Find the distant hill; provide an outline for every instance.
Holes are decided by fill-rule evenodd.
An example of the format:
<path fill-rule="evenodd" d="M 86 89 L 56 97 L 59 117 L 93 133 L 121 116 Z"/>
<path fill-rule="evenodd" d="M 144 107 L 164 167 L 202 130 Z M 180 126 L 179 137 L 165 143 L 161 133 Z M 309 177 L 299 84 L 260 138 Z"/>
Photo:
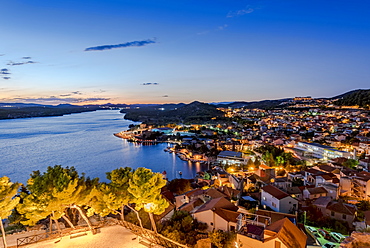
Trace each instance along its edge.
<path fill-rule="evenodd" d="M 224 113 L 212 105 L 196 101 L 189 104 L 168 104 L 160 105 L 137 109 L 129 109 L 121 110 L 121 112 L 126 113 L 125 118 L 126 119 L 148 123 L 164 124 L 171 123 L 202 123 L 210 121 L 215 117 L 223 117 Z"/>
<path fill-rule="evenodd" d="M 292 99 L 293 98 L 289 98 L 285 99 L 271 100 L 267 100 L 248 102 L 244 102 L 240 101 L 226 104 L 220 104 L 216 106 L 221 107 L 227 108 L 228 107 L 235 108 L 239 108 L 243 107 L 249 109 L 259 108 L 262 109 L 274 108 L 277 107 L 283 103 L 288 101 Z"/>
<path fill-rule="evenodd" d="M 355 90 L 345 93 L 334 98 L 332 99 L 338 99 L 335 103 L 336 105 L 341 106 L 352 106 L 357 105 L 361 107 L 368 108 L 369 108 L 370 104 L 370 89 L 365 90 L 363 89 L 358 89 L 360 90 Z"/>

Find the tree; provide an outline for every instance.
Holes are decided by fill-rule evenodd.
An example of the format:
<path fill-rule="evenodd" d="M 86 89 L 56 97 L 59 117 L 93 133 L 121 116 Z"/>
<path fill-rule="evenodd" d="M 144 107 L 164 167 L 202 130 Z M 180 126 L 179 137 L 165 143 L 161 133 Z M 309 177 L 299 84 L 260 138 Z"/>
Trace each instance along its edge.
<path fill-rule="evenodd" d="M 354 169 L 356 168 L 359 163 L 357 160 L 353 159 L 347 159 L 349 160 L 345 161 L 342 165 L 349 168 Z"/>
<path fill-rule="evenodd" d="M 10 214 L 11 216 L 12 211 L 16 206 L 19 202 L 19 197 L 14 198 L 14 197 L 17 193 L 18 189 L 20 185 L 19 183 L 14 183 L 10 182 L 9 178 L 5 176 L 0 178 L 0 224 L 2 235 L 4 246 L 6 248 L 7 246 L 4 228 L 2 221 L 2 220 L 7 218 Z"/>
<path fill-rule="evenodd" d="M 180 195 L 186 192 L 191 190 L 192 189 L 190 184 L 189 180 L 185 179 L 174 179 L 170 181 L 167 187 L 168 190 L 176 194 Z"/>
<path fill-rule="evenodd" d="M 60 164 L 53 167 L 49 166 L 46 171 L 42 174 L 38 171 L 34 171 L 27 183 L 26 189 L 28 190 L 28 193 L 24 192 L 21 194 L 22 202 L 17 209 L 20 213 L 24 215 L 27 220 L 20 223 L 27 225 L 34 225 L 38 221 L 47 217 L 54 221 L 59 230 L 58 218 L 63 218 L 73 229 L 74 226 L 64 212 L 68 209 L 76 209 L 88 225 L 91 231 L 93 231 L 90 221 L 81 207 L 87 205 L 93 196 L 92 195 L 94 187 L 98 184 L 98 179 L 91 180 L 82 176 L 80 178 L 74 167 L 68 168 L 70 167 L 63 168 Z"/>
<path fill-rule="evenodd" d="M 129 181 L 132 177 L 133 172 L 131 168 L 127 167 L 123 168 L 122 167 L 106 173 L 107 179 L 111 181 L 107 184 L 102 182 L 95 190 L 94 197 L 90 204 L 92 208 L 91 211 L 100 214 L 101 216 L 105 216 L 112 213 L 120 214 L 122 220 L 124 220 L 124 207 L 129 205 L 133 196 L 127 190 L 129 186 Z M 118 211 L 119 208 L 122 211 Z"/>
<path fill-rule="evenodd" d="M 158 173 L 153 173 L 150 169 L 139 167 L 141 168 L 136 169 L 132 177 L 129 181 L 129 185 L 128 192 L 133 195 L 132 203 L 135 203 L 135 209 L 139 211 L 140 209 L 144 208 L 145 211 L 148 212 L 151 220 L 152 226 L 155 232 L 158 232 L 153 218 L 153 214 L 162 214 L 169 205 L 169 203 L 161 196 L 161 190 L 166 184 L 166 180 L 162 179 L 162 174 Z"/>
<path fill-rule="evenodd" d="M 197 234 L 197 230 L 205 230 L 208 224 L 199 222 L 191 216 L 188 212 L 184 211 L 176 211 L 173 215 L 170 220 L 165 221 L 160 227 L 160 233 L 174 241 L 184 244 L 191 245 L 191 246 L 195 245 L 197 241 L 196 238 Z"/>

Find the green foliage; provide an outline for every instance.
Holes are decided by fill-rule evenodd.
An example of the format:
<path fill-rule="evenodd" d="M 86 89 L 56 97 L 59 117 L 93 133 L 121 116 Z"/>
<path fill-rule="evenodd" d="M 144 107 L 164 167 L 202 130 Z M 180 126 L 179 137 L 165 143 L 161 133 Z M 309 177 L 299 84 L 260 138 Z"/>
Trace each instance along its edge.
<path fill-rule="evenodd" d="M 356 90 L 347 94 L 341 99 L 340 99 L 334 103 L 337 105 L 342 106 L 352 106 L 357 105 L 361 107 L 368 107 L 370 104 L 370 90 Z"/>
<path fill-rule="evenodd" d="M 99 184 L 96 188 L 94 192 L 94 196 L 91 200 L 90 204 L 91 208 L 90 212 L 96 213 L 102 216 L 106 216 L 110 213 L 117 213 L 121 214 L 122 220 L 124 216 L 123 210 L 124 206 L 129 204 L 132 200 L 133 196 L 128 192 L 129 182 L 132 177 L 133 172 L 131 168 L 127 167 L 123 168 L 122 167 L 107 173 L 107 179 L 111 181 L 108 184 L 104 183 Z M 122 211 L 118 213 L 117 209 L 121 209 Z"/>
<path fill-rule="evenodd" d="M 180 195 L 186 192 L 191 190 L 192 188 L 190 185 L 190 184 L 189 180 L 185 179 L 172 179 L 167 186 L 167 189 L 173 193 Z"/>
<path fill-rule="evenodd" d="M 132 201 L 135 205 L 136 210 L 139 210 L 143 208 L 148 212 L 155 214 L 162 214 L 169 204 L 166 200 L 162 198 L 161 192 L 161 188 L 166 185 L 166 180 L 162 179 L 162 174 L 158 173 L 154 173 L 149 169 L 140 167 L 134 172 L 132 177 L 129 181 L 129 185 L 128 192 L 133 195 Z"/>
<path fill-rule="evenodd" d="M 349 168 L 354 169 L 356 168 L 359 163 L 357 160 L 353 159 L 347 159 L 349 160 L 345 161 L 342 165 Z"/>
<path fill-rule="evenodd" d="M 11 215 L 12 211 L 16 206 L 19 202 L 19 198 L 18 197 L 14 198 L 17 193 L 18 189 L 20 185 L 19 183 L 12 183 L 9 179 L 9 178 L 5 176 L 0 178 L 0 218 L 3 219 L 7 218 L 10 214 Z"/>
<path fill-rule="evenodd" d="M 359 211 L 369 211 L 370 209 L 370 201 L 364 200 L 360 200 L 362 201 L 359 201 L 356 205 Z"/>
<path fill-rule="evenodd" d="M 211 243 L 215 245 L 218 248 L 228 248 L 235 247 L 233 244 L 233 240 L 234 242 L 236 238 L 236 234 L 232 232 L 228 233 L 221 230 L 215 230 L 208 234 L 211 241 Z"/>
<path fill-rule="evenodd" d="M 160 233 L 165 236 L 177 242 L 184 244 L 191 245 L 195 245 L 197 241 L 196 236 L 199 230 L 204 230 L 207 228 L 207 224 L 198 222 L 195 218 L 194 220 L 189 213 L 184 211 L 176 211 L 170 220 L 166 221 L 161 225 L 160 229 Z"/>
<path fill-rule="evenodd" d="M 98 182 L 98 179 L 91 180 L 88 178 L 80 177 L 74 167 L 68 168 L 70 167 L 63 168 L 60 164 L 53 167 L 49 166 L 46 172 L 42 174 L 38 171 L 34 171 L 26 186 L 28 193 L 24 192 L 21 193 L 22 203 L 18 205 L 17 209 L 27 220 L 20 223 L 27 225 L 35 225 L 40 220 L 50 216 L 51 218 L 56 220 L 65 215 L 65 210 L 72 207 L 79 210 L 80 214 L 84 215 L 81 209 L 81 206 L 87 205 L 93 196 L 92 193 Z"/>

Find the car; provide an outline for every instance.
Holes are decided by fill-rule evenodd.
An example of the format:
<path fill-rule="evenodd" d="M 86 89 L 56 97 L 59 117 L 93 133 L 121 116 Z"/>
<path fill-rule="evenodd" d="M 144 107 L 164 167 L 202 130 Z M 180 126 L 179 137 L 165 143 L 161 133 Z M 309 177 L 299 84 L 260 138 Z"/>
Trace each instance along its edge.
<path fill-rule="evenodd" d="M 328 243 L 327 243 L 323 245 L 322 244 L 322 248 L 335 248 L 336 246 L 336 244 L 330 242 Z"/>
<path fill-rule="evenodd" d="M 330 240 L 330 236 L 328 232 L 322 229 L 318 229 L 319 234 L 324 238 L 328 240 Z"/>
<path fill-rule="evenodd" d="M 317 230 L 314 228 L 310 226 L 306 226 L 306 228 L 309 232 L 313 233 L 317 233 Z"/>
<path fill-rule="evenodd" d="M 347 237 L 339 233 L 333 232 L 331 232 L 330 235 L 337 243 L 340 243 Z"/>

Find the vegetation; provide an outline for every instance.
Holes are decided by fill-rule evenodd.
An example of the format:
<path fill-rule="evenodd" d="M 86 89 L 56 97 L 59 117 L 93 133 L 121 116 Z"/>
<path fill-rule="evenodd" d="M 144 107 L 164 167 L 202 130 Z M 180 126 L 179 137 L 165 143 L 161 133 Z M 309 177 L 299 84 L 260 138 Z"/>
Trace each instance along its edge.
<path fill-rule="evenodd" d="M 180 195 L 186 192 L 191 190 L 192 188 L 188 179 L 173 179 L 172 182 L 171 180 L 167 186 L 167 189 L 173 193 Z"/>
<path fill-rule="evenodd" d="M 355 105 L 369 109 L 370 103 L 370 90 L 357 90 L 350 92 L 350 93 L 343 96 L 343 98 L 336 101 L 335 104 L 339 106 L 355 106 Z"/>
<path fill-rule="evenodd" d="M 180 107 L 176 109 L 166 110 L 161 110 L 158 108 L 149 107 L 137 109 L 133 109 L 129 110 L 125 109 L 120 112 L 126 112 L 125 119 L 126 119 L 148 123 L 162 124 L 173 123 L 202 123 L 211 121 L 215 117 L 223 117 L 224 113 L 216 108 L 215 106 L 195 101 L 189 104 Z"/>
<path fill-rule="evenodd" d="M 5 119 L 24 118 L 35 117 L 56 116 L 60 116 L 68 114 L 86 112 L 90 111 L 94 111 L 101 108 L 91 106 L 87 107 L 85 106 L 63 105 L 58 106 L 37 106 L 18 108 L 0 107 L 0 119 Z"/>
<path fill-rule="evenodd" d="M 203 231 L 207 229 L 207 224 L 199 222 L 191 216 L 188 212 L 182 211 L 176 211 L 170 220 L 164 222 L 160 227 L 160 233 L 165 236 L 177 242 L 184 244 L 190 245 L 192 246 L 196 244 L 198 231 Z"/>
<path fill-rule="evenodd" d="M 10 182 L 9 178 L 5 176 L 0 178 L 0 226 L 2 234 L 3 241 L 4 247 L 7 247 L 6 237 L 5 236 L 5 232 L 2 220 L 8 217 L 12 212 L 12 211 L 18 203 L 19 202 L 19 198 L 14 198 L 14 197 L 17 193 L 18 189 L 20 185 L 18 183 L 14 183 Z"/>

